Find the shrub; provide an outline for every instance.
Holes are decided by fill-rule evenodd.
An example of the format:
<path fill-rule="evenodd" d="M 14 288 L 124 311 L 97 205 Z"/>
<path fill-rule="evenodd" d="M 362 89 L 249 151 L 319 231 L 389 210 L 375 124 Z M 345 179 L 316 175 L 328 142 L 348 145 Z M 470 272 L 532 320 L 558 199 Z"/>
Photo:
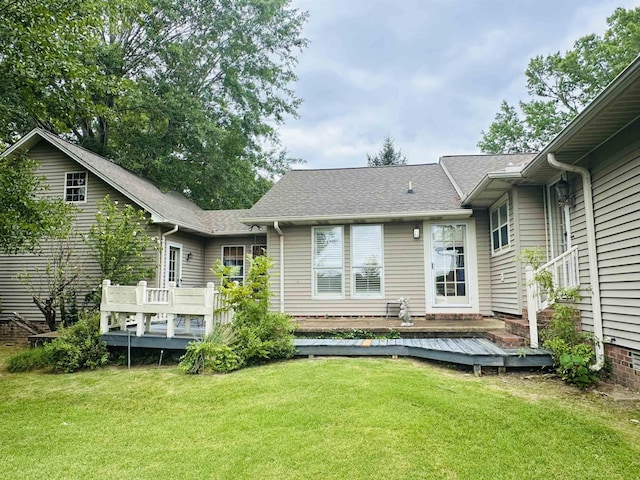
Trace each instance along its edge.
<path fill-rule="evenodd" d="M 51 361 L 48 350 L 43 346 L 36 347 L 24 350 L 14 355 L 9 358 L 7 367 L 8 371 L 14 373 L 31 371 L 48 367 L 51 363 Z"/>
<path fill-rule="evenodd" d="M 57 372 L 69 373 L 84 368 L 94 369 L 106 365 L 108 361 L 108 353 L 105 343 L 101 341 L 99 327 L 99 314 L 93 314 L 82 317 L 75 325 L 58 330 L 58 337 L 44 347 L 49 357 L 51 367 Z"/>
<path fill-rule="evenodd" d="M 235 334 L 231 325 L 216 325 L 212 333 L 208 335 L 201 341 L 191 342 L 188 346 L 186 352 L 180 359 L 179 367 L 183 372 L 191 374 L 198 374 L 203 372 L 228 373 L 242 367 L 243 363 L 243 359 L 231 346 L 236 340 Z"/>
<path fill-rule="evenodd" d="M 269 305 L 272 294 L 269 287 L 270 281 L 269 269 L 273 266 L 273 261 L 269 257 L 263 256 L 253 257 L 247 256 L 249 267 L 246 279 L 242 285 L 227 280 L 233 276 L 233 269 L 217 262 L 213 270 L 221 281 L 220 291 L 224 298 L 227 308 L 232 308 L 234 312 L 233 329 L 237 337 L 237 341 L 233 348 L 245 364 L 251 364 L 266 360 L 283 359 L 293 356 L 295 349 L 293 345 L 293 328 L 290 317 L 286 314 L 269 311 Z"/>

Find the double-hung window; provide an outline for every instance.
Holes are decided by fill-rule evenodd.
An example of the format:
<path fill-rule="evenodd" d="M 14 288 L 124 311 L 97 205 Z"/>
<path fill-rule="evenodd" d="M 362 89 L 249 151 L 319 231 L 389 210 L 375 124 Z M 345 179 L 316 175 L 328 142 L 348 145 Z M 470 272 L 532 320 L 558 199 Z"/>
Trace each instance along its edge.
<path fill-rule="evenodd" d="M 343 227 L 337 226 L 330 226 L 328 227 L 313 227 L 312 231 L 313 243 L 313 296 L 325 298 L 343 298 L 344 292 L 343 237 Z"/>
<path fill-rule="evenodd" d="M 227 278 L 231 282 L 237 282 L 242 284 L 244 279 L 244 246 L 223 246 L 222 257 L 222 262 L 224 266 L 231 267 L 231 275 Z"/>
<path fill-rule="evenodd" d="M 86 171 L 82 171 L 78 172 L 74 172 L 66 173 L 65 182 L 65 189 L 64 194 L 65 202 L 78 203 L 82 203 L 86 201 L 87 173 Z"/>
<path fill-rule="evenodd" d="M 383 232 L 382 225 L 353 225 L 351 231 L 351 297 L 382 297 L 383 293 L 384 274 L 383 249 Z"/>
<path fill-rule="evenodd" d="M 492 249 L 494 253 L 509 249 L 509 230 L 508 207 L 508 198 L 498 204 L 497 208 L 492 209 L 490 213 L 491 219 L 491 227 Z"/>

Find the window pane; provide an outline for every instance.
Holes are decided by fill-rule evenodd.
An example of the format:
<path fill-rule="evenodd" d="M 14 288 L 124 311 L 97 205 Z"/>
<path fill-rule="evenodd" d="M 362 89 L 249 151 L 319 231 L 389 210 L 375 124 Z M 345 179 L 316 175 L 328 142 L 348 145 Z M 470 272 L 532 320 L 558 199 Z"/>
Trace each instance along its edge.
<path fill-rule="evenodd" d="M 382 231 L 382 225 L 357 225 L 351 227 L 352 255 L 352 271 L 353 293 L 357 295 L 379 295 L 382 291 L 383 266 Z"/>
<path fill-rule="evenodd" d="M 507 222 L 508 222 L 507 213 L 507 204 L 505 203 L 499 207 L 500 215 L 499 213 L 500 218 L 499 223 L 500 221 L 500 225 L 501 225 Z"/>
<path fill-rule="evenodd" d="M 491 212 L 491 228 L 494 229 L 498 228 L 499 224 L 498 214 L 498 210 L 497 209 Z"/>
<path fill-rule="evenodd" d="M 225 246 L 223 249 L 223 257 L 222 261 L 224 266 L 232 267 L 232 272 L 229 278 L 230 281 L 237 281 L 242 284 L 244 276 L 244 246 Z"/>
<path fill-rule="evenodd" d="M 337 296 L 341 296 L 343 292 L 343 231 L 341 227 L 313 227 L 313 256 L 315 295 Z"/>
<path fill-rule="evenodd" d="M 505 246 L 509 244 L 508 231 L 508 227 L 509 226 L 505 225 L 501 227 L 500 232 L 501 242 L 501 246 Z"/>

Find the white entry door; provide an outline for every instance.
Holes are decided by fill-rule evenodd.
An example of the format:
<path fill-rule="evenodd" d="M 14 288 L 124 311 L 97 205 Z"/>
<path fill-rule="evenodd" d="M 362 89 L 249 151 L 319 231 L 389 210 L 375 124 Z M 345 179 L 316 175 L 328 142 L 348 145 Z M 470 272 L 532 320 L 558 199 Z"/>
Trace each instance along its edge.
<path fill-rule="evenodd" d="M 432 224 L 430 231 L 431 281 L 432 291 L 430 297 L 432 301 L 432 306 L 466 306 L 470 304 L 469 272 L 468 231 L 467 224 Z"/>
<path fill-rule="evenodd" d="M 182 282 L 182 245 L 173 243 L 167 242 L 166 249 L 166 286 L 170 282 L 175 282 L 177 286 L 180 286 Z"/>

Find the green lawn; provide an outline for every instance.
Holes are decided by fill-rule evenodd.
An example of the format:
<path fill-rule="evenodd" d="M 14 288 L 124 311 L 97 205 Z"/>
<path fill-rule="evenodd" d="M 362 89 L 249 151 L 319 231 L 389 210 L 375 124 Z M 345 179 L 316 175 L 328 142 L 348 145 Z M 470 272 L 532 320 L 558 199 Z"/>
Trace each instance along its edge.
<path fill-rule="evenodd" d="M 174 367 L 113 368 L 67 375 L 37 373 L 9 374 L 5 370 L 6 356 L 15 350 L 0 346 L 0 477 L 9 478 L 214 479 L 512 479 L 637 479 L 640 471 L 640 426 L 630 420 L 640 418 L 640 405 L 614 402 L 596 394 L 579 392 L 548 378 L 527 379 L 522 375 L 488 376 L 480 378 L 420 362 L 384 359 L 344 359 L 296 360 L 241 371 L 225 376 L 184 376 Z"/>

